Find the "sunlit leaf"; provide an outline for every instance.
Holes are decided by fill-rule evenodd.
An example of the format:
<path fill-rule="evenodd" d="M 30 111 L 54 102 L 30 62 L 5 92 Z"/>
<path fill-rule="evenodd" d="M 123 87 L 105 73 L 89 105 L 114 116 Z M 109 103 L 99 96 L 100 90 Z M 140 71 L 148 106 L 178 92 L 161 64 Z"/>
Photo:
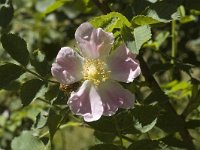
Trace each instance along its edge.
<path fill-rule="evenodd" d="M 67 2 L 73 1 L 71 0 L 56 0 L 56 1 L 47 7 L 43 13 L 45 15 L 54 11 L 61 7 Z"/>
<path fill-rule="evenodd" d="M 93 18 L 90 22 L 93 26 L 97 28 L 98 27 L 100 27 L 109 32 L 112 32 L 115 28 L 119 28 L 119 29 L 123 27 L 124 25 L 129 26 L 131 25 L 129 21 L 128 21 L 126 17 L 121 14 L 117 12 L 111 12 L 111 13 L 97 17 Z"/>
<path fill-rule="evenodd" d="M 19 137 L 14 138 L 11 144 L 12 150 L 27 150 L 27 147 L 30 150 L 44 150 L 45 148 L 45 147 L 43 143 L 39 138 L 32 135 L 32 132 L 28 131 L 24 131 Z"/>
<path fill-rule="evenodd" d="M 146 42 L 151 39 L 152 33 L 151 35 L 151 30 L 149 26 L 141 26 L 136 28 L 135 28 L 133 33 L 135 38 L 135 43 L 136 51 L 140 51 L 139 50 L 145 42 Z"/>
<path fill-rule="evenodd" d="M 164 90 L 166 94 L 170 97 L 172 97 L 176 99 L 183 99 L 181 98 L 187 97 L 191 95 L 191 88 L 192 86 L 190 82 L 182 81 L 178 82 L 180 81 L 175 80 L 173 81 L 161 86 Z"/>
<path fill-rule="evenodd" d="M 47 116 L 47 112 L 40 112 L 36 117 L 36 122 L 34 126 L 36 126 L 34 127 L 39 129 L 42 128 L 46 125 L 48 117 Z"/>
<path fill-rule="evenodd" d="M 188 15 L 190 16 L 185 16 L 180 19 L 180 22 L 183 24 L 191 22 L 196 20 L 196 17 L 192 15 Z"/>
<path fill-rule="evenodd" d="M 154 24 L 162 22 L 151 17 L 142 15 L 137 15 L 139 16 L 135 16 L 131 21 L 132 24 L 141 25 L 147 25 Z"/>
<path fill-rule="evenodd" d="M 138 54 L 140 49 L 144 43 L 151 39 L 152 33 L 151 35 L 151 30 L 149 26 L 143 25 L 145 26 L 141 26 L 134 28 L 134 30 L 131 29 L 126 26 L 125 25 L 122 29 L 122 36 L 125 42 L 127 47 L 135 54 Z"/>

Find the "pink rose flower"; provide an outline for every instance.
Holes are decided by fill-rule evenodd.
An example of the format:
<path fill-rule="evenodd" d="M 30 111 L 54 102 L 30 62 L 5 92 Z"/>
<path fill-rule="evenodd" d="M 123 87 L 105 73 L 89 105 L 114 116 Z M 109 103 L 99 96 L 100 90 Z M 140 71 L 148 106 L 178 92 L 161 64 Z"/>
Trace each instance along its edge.
<path fill-rule="evenodd" d="M 110 50 L 114 41 L 114 37 L 112 33 L 105 32 L 102 28 L 94 29 L 90 23 L 86 22 L 79 26 L 75 33 L 75 38 L 79 46 L 81 53 L 82 57 L 75 51 L 69 47 L 63 47 L 59 52 L 56 58 L 56 62 L 52 64 L 51 72 L 54 77 L 62 84 L 69 85 L 79 81 L 84 81 L 80 87 L 77 91 L 73 91 L 68 101 L 68 104 L 72 112 L 83 117 L 85 121 L 89 122 L 97 120 L 103 115 L 108 116 L 114 115 L 119 108 L 125 108 L 127 109 L 132 107 L 134 103 L 135 96 L 129 91 L 123 88 L 117 81 L 128 83 L 132 82 L 141 72 L 139 62 L 135 59 L 135 55 L 123 44 L 110 54 Z"/>

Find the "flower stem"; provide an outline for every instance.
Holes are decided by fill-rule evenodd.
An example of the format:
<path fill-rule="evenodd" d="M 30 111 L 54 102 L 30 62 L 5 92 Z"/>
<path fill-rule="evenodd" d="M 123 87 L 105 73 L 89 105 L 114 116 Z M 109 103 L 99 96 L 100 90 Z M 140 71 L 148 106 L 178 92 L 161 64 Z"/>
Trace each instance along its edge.
<path fill-rule="evenodd" d="M 120 140 L 120 144 L 123 148 L 123 141 L 121 131 L 119 125 L 118 127 L 117 119 L 114 115 L 113 118 L 114 121 L 115 127 L 117 131 L 118 136 Z"/>
<path fill-rule="evenodd" d="M 172 23 L 172 27 L 171 25 L 172 31 L 171 29 L 172 34 L 171 32 L 172 40 L 172 45 L 171 58 L 172 56 L 171 64 L 174 64 L 174 60 L 176 56 L 177 50 L 177 45 L 176 47 L 177 43 L 177 38 L 176 33 L 177 35 L 176 30 L 176 22 L 173 18 Z"/>
<path fill-rule="evenodd" d="M 39 78 L 44 81 L 50 82 L 51 83 L 58 84 L 58 82 L 56 81 L 54 81 L 46 79 L 40 75 L 30 70 L 25 67 L 22 67 L 26 70 L 25 71 Z"/>
<path fill-rule="evenodd" d="M 59 129 L 63 129 L 67 127 L 71 127 L 82 126 L 82 123 L 74 122 L 69 122 L 65 124 L 60 126 Z M 48 131 L 44 133 L 38 138 L 42 138 L 48 135 L 49 135 L 49 131 Z"/>

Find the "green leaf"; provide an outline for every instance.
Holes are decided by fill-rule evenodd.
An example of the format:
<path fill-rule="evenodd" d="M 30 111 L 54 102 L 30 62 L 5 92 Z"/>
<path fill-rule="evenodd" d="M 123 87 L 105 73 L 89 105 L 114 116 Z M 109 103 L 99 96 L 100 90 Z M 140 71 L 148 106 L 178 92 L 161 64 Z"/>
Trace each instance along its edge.
<path fill-rule="evenodd" d="M 97 28 L 100 27 L 104 29 L 105 31 L 109 32 L 113 32 L 114 29 L 119 28 L 119 29 L 123 27 L 124 25 L 129 26 L 131 26 L 131 24 L 127 19 L 126 17 L 121 14 L 117 12 L 111 12 L 111 13 L 97 17 L 93 18 L 90 22 L 93 26 Z"/>
<path fill-rule="evenodd" d="M 131 9 L 133 10 L 130 10 L 134 12 L 134 14 L 138 15 L 142 13 L 147 7 L 150 7 L 148 6 L 152 4 L 146 0 L 134 0 L 132 6 L 131 4 Z"/>
<path fill-rule="evenodd" d="M 29 60 L 29 51 L 28 53 L 26 42 L 21 38 L 15 34 L 5 34 L 1 37 L 1 41 L 4 49 L 9 53 L 11 57 L 21 64 L 25 66 L 28 64 Z"/>
<path fill-rule="evenodd" d="M 191 22 L 196 20 L 196 17 L 194 15 L 191 15 L 182 17 L 181 18 L 180 22 L 183 24 Z"/>
<path fill-rule="evenodd" d="M 55 99 L 53 100 L 53 104 L 58 105 L 66 105 L 66 101 L 67 97 L 65 93 L 64 92 L 59 90 L 60 91 L 53 91 L 58 93 L 57 94 L 57 95 Z M 52 93 L 52 94 L 56 94 L 57 93 Z"/>
<path fill-rule="evenodd" d="M 38 138 L 32 135 L 32 132 L 28 131 L 23 131 L 21 135 L 18 137 L 14 138 L 11 144 L 12 150 L 28 150 L 26 149 L 31 150 L 44 150 L 45 148 L 45 147 L 42 141 Z"/>
<path fill-rule="evenodd" d="M 44 127 L 46 125 L 48 117 L 47 116 L 46 112 L 40 112 L 36 117 L 36 124 L 35 122 L 34 127 L 39 129 Z"/>
<path fill-rule="evenodd" d="M 20 89 L 21 85 L 19 81 L 12 81 L 9 83 L 4 87 L 2 88 L 9 91 L 18 91 Z"/>
<path fill-rule="evenodd" d="M 131 29 L 126 26 L 125 25 L 122 29 L 122 37 L 126 44 L 126 45 L 133 53 L 138 54 L 140 49 L 144 43 L 148 41 L 150 38 L 151 40 L 152 33 L 151 35 L 151 30 L 149 26 L 143 25 L 145 26 L 141 26 L 134 28 L 134 30 Z"/>
<path fill-rule="evenodd" d="M 116 136 L 115 134 L 102 132 L 98 131 L 95 131 L 94 134 L 96 138 L 105 143 L 112 143 L 114 139 Z"/>
<path fill-rule="evenodd" d="M 193 83 L 192 90 L 192 96 L 191 94 L 190 100 L 188 105 L 185 109 L 184 111 L 184 115 L 186 116 L 192 112 L 193 110 L 197 109 L 200 105 L 200 85 L 198 84 Z"/>
<path fill-rule="evenodd" d="M 34 66 L 35 70 L 41 75 L 44 76 L 48 74 L 50 70 L 50 68 L 45 56 L 41 51 L 37 50 L 33 52 L 32 57 L 30 60 L 31 60 L 31 65 Z"/>
<path fill-rule="evenodd" d="M 26 106 L 30 104 L 33 100 L 40 89 L 44 83 L 42 80 L 37 79 L 34 79 L 30 80 L 24 83 L 21 88 L 20 95 L 22 102 L 23 106 Z"/>
<path fill-rule="evenodd" d="M 56 1 L 47 7 L 43 13 L 45 15 L 54 11 L 61 7 L 67 2 L 73 1 L 71 0 L 56 0 Z"/>
<path fill-rule="evenodd" d="M 21 67 L 17 65 L 10 63 L 2 65 L 0 67 L 0 88 L 2 88 L 8 86 L 8 84 L 20 77 L 24 72 L 24 69 Z"/>
<path fill-rule="evenodd" d="M 48 90 L 47 91 L 45 94 L 45 99 L 50 101 L 56 97 L 58 96 L 58 94 L 62 91 L 59 90 L 59 86 L 60 85 L 57 84 L 49 86 Z"/>
<path fill-rule="evenodd" d="M 152 129 L 155 125 L 157 121 L 158 112 L 158 108 L 154 106 L 148 105 L 141 105 L 143 106 L 138 106 L 133 109 L 134 120 L 135 124 L 134 122 L 134 127 L 138 130 L 143 133 L 145 133 Z"/>
<path fill-rule="evenodd" d="M 54 135 L 59 128 L 61 124 L 63 118 L 61 114 L 58 112 L 52 109 L 50 109 L 48 118 L 47 123 L 49 129 L 50 137 L 50 141 L 52 141 L 54 136 Z"/>
<path fill-rule="evenodd" d="M 155 42 L 156 45 L 156 49 L 158 50 L 160 47 L 166 40 L 170 35 L 169 31 L 163 31 L 161 32 L 156 36 L 154 44 Z"/>
<path fill-rule="evenodd" d="M 168 150 L 170 149 L 167 149 L 167 145 L 163 144 L 165 143 L 161 143 L 158 141 L 144 140 L 140 140 L 140 141 L 135 142 L 129 146 L 127 150 Z"/>
<path fill-rule="evenodd" d="M 135 24 L 138 25 L 148 25 L 153 24 L 160 23 L 160 21 L 148 16 L 140 15 L 133 17 L 133 20 L 132 18 L 131 22 L 134 26 Z"/>
<path fill-rule="evenodd" d="M 91 150 L 123 150 L 121 148 L 111 144 L 100 144 L 93 146 L 90 148 L 88 149 Z"/>
<path fill-rule="evenodd" d="M 167 136 L 161 139 L 162 141 L 163 142 L 167 145 L 172 147 L 185 148 L 186 146 L 184 142 L 171 135 L 170 135 L 168 136 Z"/>
<path fill-rule="evenodd" d="M 88 124 L 96 130 L 99 131 L 109 133 L 115 133 L 117 134 L 116 128 L 114 126 L 114 122 L 112 118 L 104 116 L 102 116 L 99 120 L 92 122 L 87 122 L 87 124 Z"/>
<path fill-rule="evenodd" d="M 191 95 L 191 88 L 192 86 L 190 82 L 183 81 L 179 81 L 175 80 L 166 84 L 162 85 L 162 89 L 166 90 L 165 91 L 165 94 L 175 99 L 181 99 L 185 97 L 187 97 Z"/>
<path fill-rule="evenodd" d="M 118 132 L 116 128 L 116 122 L 117 122 L 119 130 L 124 134 L 129 134 L 127 133 L 133 134 L 140 133 L 134 128 L 133 123 L 133 114 L 129 111 L 123 111 L 119 113 L 112 117 L 102 116 L 101 119 L 98 120 L 93 122 L 87 122 L 87 124 L 88 124 L 96 130 L 102 132 L 107 133 L 118 134 Z M 113 117 L 115 117 L 116 121 L 115 121 Z"/>
<path fill-rule="evenodd" d="M 2 27 L 6 27 L 10 22 L 12 20 L 14 11 L 11 1 L 7 0 L 5 4 L 0 4 L 0 26 Z"/>
<path fill-rule="evenodd" d="M 139 50 L 145 42 L 146 42 L 151 39 L 152 33 L 151 35 L 151 30 L 149 26 L 141 26 L 136 28 L 135 28 L 133 33 L 134 35 L 135 41 L 136 51 L 140 51 Z"/>
<path fill-rule="evenodd" d="M 167 1 L 161 1 L 153 4 L 145 10 L 143 14 L 146 16 L 150 17 L 161 22 L 167 23 L 168 22 L 169 22 L 173 19 L 179 19 L 180 16 L 177 11 L 178 6 L 179 8 L 180 2 L 179 0 L 169 1 L 165 0 Z"/>
<path fill-rule="evenodd" d="M 167 112 L 162 112 L 159 117 L 157 121 L 157 122 L 156 126 L 168 133 L 173 133 L 178 131 L 182 131 L 183 129 L 183 124 L 181 119 L 179 118 L 177 118 L 177 117 L 174 113 L 166 111 Z"/>
<path fill-rule="evenodd" d="M 167 94 L 166 96 L 163 92 L 160 92 L 160 90 L 154 90 L 153 92 L 149 94 L 145 100 L 142 102 L 145 104 L 153 104 L 157 103 L 161 105 L 161 106 L 166 104 L 166 103 L 168 100 Z"/>

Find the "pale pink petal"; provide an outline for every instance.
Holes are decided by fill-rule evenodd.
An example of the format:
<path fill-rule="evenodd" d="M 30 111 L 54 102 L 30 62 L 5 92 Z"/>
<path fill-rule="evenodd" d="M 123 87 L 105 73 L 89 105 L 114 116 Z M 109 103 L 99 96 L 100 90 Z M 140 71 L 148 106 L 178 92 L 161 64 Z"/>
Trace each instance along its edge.
<path fill-rule="evenodd" d="M 114 41 L 114 37 L 112 33 L 109 33 L 104 31 L 100 28 L 97 29 L 93 28 L 91 24 L 87 22 L 82 24 L 77 28 L 77 29 L 75 33 L 75 37 L 81 50 L 84 57 L 92 58 L 96 58 L 106 56 L 108 55 Z"/>
<path fill-rule="evenodd" d="M 111 71 L 111 78 L 115 80 L 128 83 L 133 81 L 141 72 L 140 66 L 138 60 L 135 59 L 135 55 L 132 53 L 130 51 L 125 45 L 126 44 L 123 44 L 114 51 L 107 59 L 108 66 Z"/>
<path fill-rule="evenodd" d="M 68 101 L 68 104 L 72 112 L 73 112 L 77 115 L 79 115 L 83 116 L 85 121 L 89 122 L 97 120 L 102 116 L 103 112 L 103 108 L 101 99 L 93 84 L 91 84 L 91 82 L 86 80 L 77 92 L 72 92 L 72 93 Z"/>
<path fill-rule="evenodd" d="M 135 97 L 131 92 L 123 88 L 120 84 L 116 82 L 111 80 L 107 80 L 107 81 L 100 84 L 98 88 L 98 93 L 99 91 L 102 101 L 104 110 L 103 115 L 110 116 L 114 114 L 115 114 L 119 107 L 120 108 L 125 108 L 127 109 L 132 107 L 134 103 Z"/>
<path fill-rule="evenodd" d="M 60 83 L 65 84 L 71 84 L 76 82 L 82 79 L 82 75 L 81 73 L 82 69 L 82 65 L 83 59 L 79 54 L 72 49 L 68 47 L 63 47 L 59 52 L 56 58 L 56 62 L 52 64 L 52 66 L 51 70 L 52 74 Z"/>

